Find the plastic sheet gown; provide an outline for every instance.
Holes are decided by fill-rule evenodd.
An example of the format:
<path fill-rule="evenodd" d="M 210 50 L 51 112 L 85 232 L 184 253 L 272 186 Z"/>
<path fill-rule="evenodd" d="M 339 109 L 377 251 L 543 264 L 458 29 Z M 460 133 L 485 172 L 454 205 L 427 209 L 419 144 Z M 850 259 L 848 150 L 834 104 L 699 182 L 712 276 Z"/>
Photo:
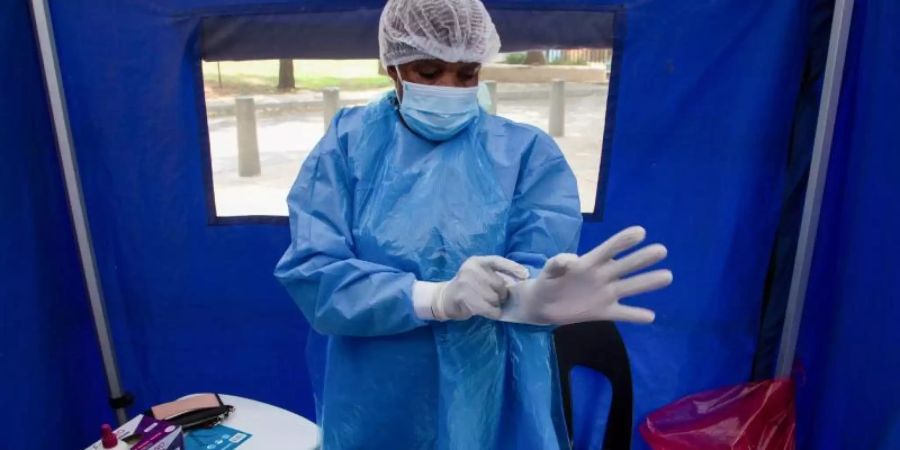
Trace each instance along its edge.
<path fill-rule="evenodd" d="M 274 271 L 313 327 L 307 349 L 324 449 L 543 449 L 568 448 L 551 333 L 548 328 L 502 323 L 476 317 L 466 321 L 438 323 L 418 320 L 410 301 L 413 280 L 442 281 L 451 279 L 468 256 L 501 255 L 530 267 L 534 276 L 550 256 L 576 249 L 581 220 L 575 177 L 554 141 L 539 130 L 484 113 L 469 127 L 446 143 L 427 142 L 407 129 L 400 119 L 394 93 L 367 106 L 342 110 L 305 163 L 288 197 L 292 243 Z"/>

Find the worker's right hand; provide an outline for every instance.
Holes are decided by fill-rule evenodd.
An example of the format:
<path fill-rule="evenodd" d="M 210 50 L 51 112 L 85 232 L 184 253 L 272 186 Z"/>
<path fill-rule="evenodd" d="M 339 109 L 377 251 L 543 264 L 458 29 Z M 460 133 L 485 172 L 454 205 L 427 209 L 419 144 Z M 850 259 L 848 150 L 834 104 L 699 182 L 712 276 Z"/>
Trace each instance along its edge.
<path fill-rule="evenodd" d="M 435 320 L 465 320 L 477 315 L 493 319 L 500 319 L 502 305 L 509 295 L 506 281 L 499 274 L 504 274 L 514 278 L 518 281 L 528 279 L 529 271 L 523 266 L 510 260 L 497 256 L 480 256 L 469 258 L 461 267 L 455 277 L 442 285 L 433 304 L 432 310 Z"/>

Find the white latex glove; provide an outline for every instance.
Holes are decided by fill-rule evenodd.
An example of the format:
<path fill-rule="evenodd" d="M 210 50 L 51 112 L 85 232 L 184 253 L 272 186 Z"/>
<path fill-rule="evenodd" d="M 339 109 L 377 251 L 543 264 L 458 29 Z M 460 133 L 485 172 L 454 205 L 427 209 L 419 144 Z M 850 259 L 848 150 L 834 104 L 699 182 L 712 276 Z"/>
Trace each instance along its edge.
<path fill-rule="evenodd" d="M 465 320 L 478 315 L 496 320 L 500 318 L 502 304 L 509 296 L 507 280 L 511 278 L 513 282 L 528 279 L 529 271 L 523 266 L 510 260 L 497 256 L 480 256 L 467 259 L 451 281 L 438 283 L 416 281 L 413 287 L 413 302 L 417 316 L 426 320 Z"/>
<path fill-rule="evenodd" d="M 663 288 L 672 283 L 673 276 L 670 270 L 657 270 L 632 276 L 627 275 L 652 265 L 664 259 L 668 251 L 663 245 L 657 244 L 646 246 L 619 259 L 613 259 L 616 255 L 634 247 L 645 239 L 646 233 L 642 227 L 630 227 L 618 233 L 582 257 L 571 254 L 561 254 L 549 260 L 538 278 L 516 283 L 510 287 L 510 299 L 504 307 L 500 320 L 510 322 L 550 325 L 561 325 L 593 321 L 620 321 L 640 323 L 650 323 L 656 318 L 652 310 L 619 304 L 620 299 Z"/>

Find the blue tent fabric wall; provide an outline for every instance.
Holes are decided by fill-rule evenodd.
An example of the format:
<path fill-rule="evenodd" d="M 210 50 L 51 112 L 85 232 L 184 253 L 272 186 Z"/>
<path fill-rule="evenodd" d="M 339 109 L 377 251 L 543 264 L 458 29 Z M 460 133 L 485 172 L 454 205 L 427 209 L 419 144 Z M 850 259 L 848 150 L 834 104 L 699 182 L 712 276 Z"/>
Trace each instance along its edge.
<path fill-rule="evenodd" d="M 102 279 L 125 384 L 138 398 L 137 408 L 192 392 L 216 391 L 247 396 L 315 416 L 303 355 L 307 324 L 270 273 L 289 239 L 285 223 L 210 224 L 206 187 L 205 133 L 199 67 L 201 18 L 225 15 L 371 10 L 382 7 L 378 1 L 162 0 L 51 1 L 61 65 Z M 625 225 L 646 225 L 652 239 L 667 243 L 676 280 L 670 289 L 634 301 L 658 309 L 658 322 L 651 327 L 621 326 L 631 359 L 635 394 L 635 419 L 688 393 L 745 380 L 750 371 L 766 268 L 778 218 L 786 158 L 805 55 L 810 0 L 751 2 L 732 0 L 709 3 L 632 0 L 624 1 L 487 1 L 491 9 L 582 10 L 621 8 L 623 16 L 614 121 L 608 129 L 610 142 L 603 218 L 585 225 L 580 248 L 589 249 Z"/>
<path fill-rule="evenodd" d="M 687 394 L 747 380 L 755 347 L 763 283 L 780 211 L 782 189 L 796 101 L 804 63 L 810 2 L 720 2 L 715 4 L 683 2 L 640 2 L 628 8 L 615 122 L 603 222 L 585 224 L 582 237 L 583 251 L 621 227 L 637 223 L 649 229 L 649 238 L 666 243 L 670 250 L 669 263 L 676 275 L 673 287 L 634 301 L 657 309 L 657 322 L 651 327 L 620 325 L 631 360 L 635 394 L 635 421 L 641 421 L 649 412 Z M 632 448 L 646 448 L 636 434 Z"/>
<path fill-rule="evenodd" d="M 0 419 L 5 431 L 0 447 L 12 449 L 34 448 L 39 449 L 80 448 L 98 437 L 100 423 L 113 421 L 105 400 L 108 396 L 71 225 L 27 2 L 19 0 L 1 0 L 0 8 L 0 61 L 7 63 L 0 72 L 0 209 L 0 317 L 0 396 L 3 402 Z"/>
<path fill-rule="evenodd" d="M 831 157 L 800 337 L 799 360 L 802 370 L 798 376 L 798 449 L 826 450 L 852 448 L 867 449 L 900 449 L 900 333 L 896 320 L 900 317 L 900 270 L 895 257 L 900 251 L 900 146 L 897 126 L 900 115 L 900 33 L 896 30 L 900 17 L 900 4 L 891 0 L 856 0 Z"/>

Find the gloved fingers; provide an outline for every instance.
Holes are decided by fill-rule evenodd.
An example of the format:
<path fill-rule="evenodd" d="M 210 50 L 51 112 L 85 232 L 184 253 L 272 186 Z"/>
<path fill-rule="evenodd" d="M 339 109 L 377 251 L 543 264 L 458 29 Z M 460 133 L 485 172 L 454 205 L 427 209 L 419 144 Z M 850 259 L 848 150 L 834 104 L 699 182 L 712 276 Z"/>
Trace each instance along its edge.
<path fill-rule="evenodd" d="M 568 253 L 560 254 L 548 260 L 540 275 L 540 279 L 551 279 L 558 278 L 566 274 L 574 263 L 579 259 L 577 255 Z"/>
<path fill-rule="evenodd" d="M 485 317 L 490 319 L 497 320 L 501 317 L 502 311 L 498 304 L 494 304 L 483 299 L 475 302 L 468 307 L 473 314 Z"/>
<path fill-rule="evenodd" d="M 451 320 L 466 320 L 470 318 L 475 314 L 469 306 L 464 303 L 460 303 L 455 305 L 448 307 L 447 318 Z"/>
<path fill-rule="evenodd" d="M 483 266 L 493 271 L 507 274 L 519 280 L 526 280 L 529 276 L 529 272 L 525 267 L 515 262 L 505 258 L 497 256 L 485 256 L 487 257 L 482 257 L 480 261 Z"/>
<path fill-rule="evenodd" d="M 502 301 L 504 299 L 508 296 L 508 283 L 496 272 L 487 271 L 479 273 L 476 277 L 479 283 L 487 287 L 498 295 Z"/>
<path fill-rule="evenodd" d="M 618 299 L 628 297 L 660 289 L 665 287 L 671 284 L 673 280 L 673 275 L 671 271 L 666 269 L 661 269 L 629 277 L 615 282 L 610 286 Z"/>
<path fill-rule="evenodd" d="M 499 308 L 491 308 L 479 313 L 480 316 L 485 317 L 492 320 L 499 320 L 502 315 L 502 310 Z"/>
<path fill-rule="evenodd" d="M 642 248 L 622 258 L 611 263 L 609 274 L 615 278 L 619 278 L 653 265 L 665 259 L 667 255 L 667 248 L 660 244 L 654 244 Z"/>
<path fill-rule="evenodd" d="M 649 309 L 619 304 L 615 304 L 610 307 L 607 320 L 645 324 L 652 323 L 655 319 L 655 312 Z"/>
<path fill-rule="evenodd" d="M 469 285 L 469 293 L 472 297 L 466 299 L 466 303 L 472 304 L 479 300 L 485 303 L 498 307 L 502 304 L 501 299 L 499 294 L 491 288 L 488 285 L 485 281 L 476 279 Z"/>
<path fill-rule="evenodd" d="M 646 236 L 646 232 L 644 228 L 639 226 L 633 226 L 625 229 L 610 238 L 583 256 L 582 259 L 588 266 L 598 266 L 613 258 L 616 255 L 642 242 Z"/>
<path fill-rule="evenodd" d="M 503 272 L 495 272 L 496 275 L 502 279 L 504 283 L 508 288 L 522 281 L 524 281 L 516 277 L 511 276 Z"/>

